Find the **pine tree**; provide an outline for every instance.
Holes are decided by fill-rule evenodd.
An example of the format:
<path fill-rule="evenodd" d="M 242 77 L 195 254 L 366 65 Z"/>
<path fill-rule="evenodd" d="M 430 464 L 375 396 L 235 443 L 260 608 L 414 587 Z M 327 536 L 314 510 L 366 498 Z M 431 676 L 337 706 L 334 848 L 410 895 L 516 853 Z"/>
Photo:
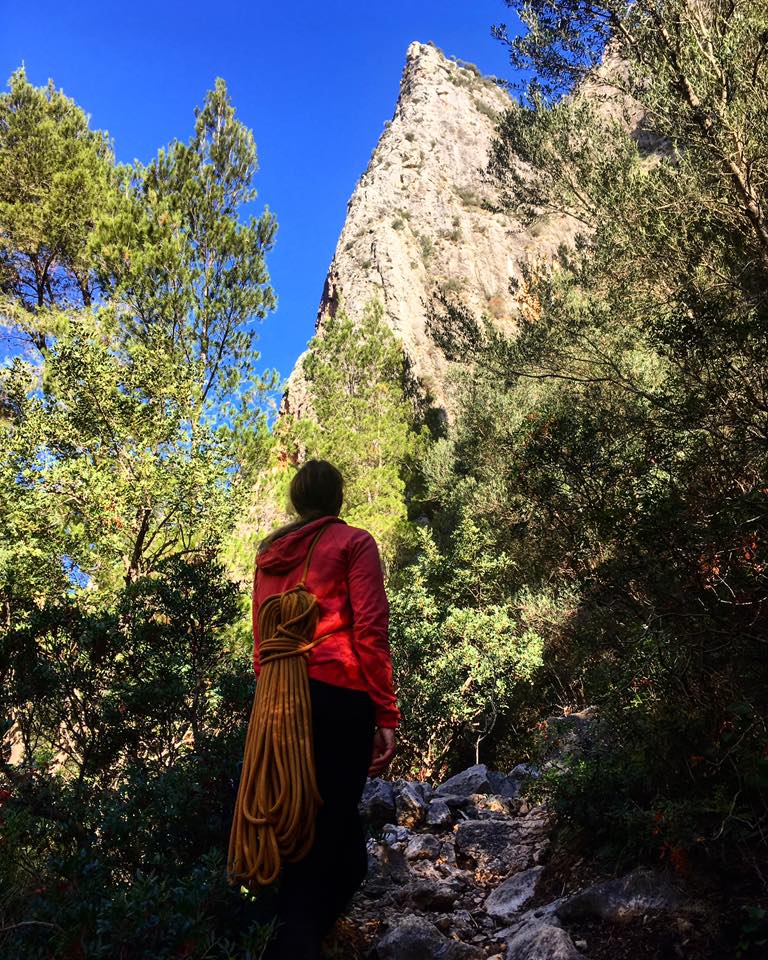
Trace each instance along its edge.
<path fill-rule="evenodd" d="M 51 83 L 40 89 L 30 84 L 22 67 L 10 79 L 8 92 L 0 95 L 0 314 L 39 349 L 44 350 L 57 326 L 56 311 L 91 306 L 98 291 L 89 240 L 113 198 L 116 186 L 114 160 L 106 133 L 91 130 L 84 111 Z"/>
<path fill-rule="evenodd" d="M 187 144 L 175 142 L 147 165 L 116 169 L 103 134 L 90 132 L 83 112 L 51 86 L 37 91 L 18 73 L 0 104 L 0 167 L 4 200 L 0 212 L 6 313 L 13 328 L 30 336 L 41 350 L 36 361 L 20 350 L 3 372 L 0 388 L 6 419 L 2 429 L 4 497 L 0 517 L 8 536 L 9 565 L 25 553 L 57 555 L 93 585 L 107 588 L 154 569 L 167 555 L 187 553 L 231 530 L 240 497 L 261 460 L 266 427 L 263 398 L 275 379 L 256 372 L 255 325 L 275 303 L 264 261 L 276 228 L 270 212 L 241 222 L 241 209 L 255 199 L 256 150 L 251 132 L 237 120 L 221 80 L 196 114 L 195 133 Z"/>

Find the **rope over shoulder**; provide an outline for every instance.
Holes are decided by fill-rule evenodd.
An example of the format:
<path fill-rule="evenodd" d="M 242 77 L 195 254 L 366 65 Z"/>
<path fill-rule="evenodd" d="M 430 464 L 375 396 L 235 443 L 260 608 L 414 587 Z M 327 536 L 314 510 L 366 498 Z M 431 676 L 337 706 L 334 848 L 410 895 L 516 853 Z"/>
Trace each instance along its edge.
<path fill-rule="evenodd" d="M 311 541 L 299 583 L 287 591 L 267 597 L 259 607 L 258 618 L 260 672 L 247 732 L 243 765 L 229 842 L 228 867 L 229 882 L 253 887 L 268 886 L 277 879 L 283 862 L 297 862 L 307 855 L 314 842 L 316 814 L 322 802 L 316 783 L 307 661 L 307 653 L 326 637 L 314 637 L 319 615 L 317 599 L 305 586 L 314 547 L 328 525 L 324 525 Z"/>

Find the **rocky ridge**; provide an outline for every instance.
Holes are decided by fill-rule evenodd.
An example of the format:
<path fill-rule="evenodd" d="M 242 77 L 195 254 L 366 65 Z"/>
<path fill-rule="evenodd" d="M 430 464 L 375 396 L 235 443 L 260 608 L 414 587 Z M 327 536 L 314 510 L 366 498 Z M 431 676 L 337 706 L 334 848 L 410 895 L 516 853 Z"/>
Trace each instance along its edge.
<path fill-rule="evenodd" d="M 494 79 L 482 76 L 475 66 L 446 58 L 435 46 L 415 42 L 409 46 L 397 105 L 349 201 L 346 219 L 324 286 L 315 330 L 321 335 L 325 321 L 343 307 L 353 319 L 361 315 L 367 303 L 376 298 L 384 307 L 384 318 L 403 343 L 412 374 L 439 401 L 444 401 L 446 360 L 425 332 L 430 299 L 440 290 L 460 299 L 477 315 L 485 315 L 513 329 L 519 308 L 509 280 L 519 274 L 519 264 L 529 257 L 549 257 L 565 235 L 563 224 L 536 225 L 529 229 L 506 213 L 493 213 L 482 205 L 494 195 L 484 176 L 497 121 L 513 102 Z M 301 415 L 309 409 L 302 369 L 303 354 L 291 375 L 283 404 L 284 412 Z"/>

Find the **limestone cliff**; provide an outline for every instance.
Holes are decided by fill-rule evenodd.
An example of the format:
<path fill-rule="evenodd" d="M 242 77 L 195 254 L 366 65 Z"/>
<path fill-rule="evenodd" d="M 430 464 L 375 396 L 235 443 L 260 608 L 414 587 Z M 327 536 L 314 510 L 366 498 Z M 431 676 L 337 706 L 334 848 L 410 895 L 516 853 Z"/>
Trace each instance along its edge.
<path fill-rule="evenodd" d="M 507 214 L 489 212 L 482 204 L 493 195 L 483 179 L 497 118 L 512 103 L 506 92 L 491 78 L 483 77 L 474 66 L 448 59 L 433 45 L 414 43 L 409 46 L 396 109 L 348 203 L 347 217 L 324 285 L 316 330 L 322 334 L 324 320 L 342 305 L 354 319 L 370 299 L 377 298 L 383 305 L 386 320 L 402 340 L 413 374 L 441 401 L 444 397 L 445 360 L 425 331 L 428 302 L 440 287 L 459 297 L 477 314 L 487 314 L 503 324 L 514 324 L 517 307 L 508 285 L 522 259 L 533 254 L 547 256 L 562 237 L 560 229 L 526 228 Z M 300 358 L 289 382 L 283 409 L 299 415 L 307 410 Z"/>

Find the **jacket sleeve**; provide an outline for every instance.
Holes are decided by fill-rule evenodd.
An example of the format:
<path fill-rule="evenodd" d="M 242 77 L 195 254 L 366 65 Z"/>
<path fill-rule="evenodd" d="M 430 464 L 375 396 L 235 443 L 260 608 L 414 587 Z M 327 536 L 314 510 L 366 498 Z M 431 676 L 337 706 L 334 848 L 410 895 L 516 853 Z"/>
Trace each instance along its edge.
<path fill-rule="evenodd" d="M 400 715 L 393 686 L 392 667 L 388 636 L 389 608 L 384 585 L 382 568 L 376 541 L 367 533 L 353 541 L 350 547 L 348 574 L 348 586 L 353 622 L 353 640 L 357 656 L 367 684 L 368 692 L 376 707 L 376 722 L 379 727 L 395 728 L 399 725 Z"/>

